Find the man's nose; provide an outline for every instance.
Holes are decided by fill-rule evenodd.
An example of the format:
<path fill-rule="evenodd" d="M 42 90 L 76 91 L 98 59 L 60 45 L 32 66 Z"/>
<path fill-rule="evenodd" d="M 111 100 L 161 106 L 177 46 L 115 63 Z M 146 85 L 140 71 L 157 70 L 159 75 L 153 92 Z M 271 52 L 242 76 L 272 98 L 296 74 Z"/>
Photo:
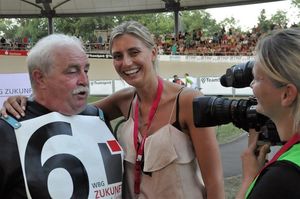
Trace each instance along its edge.
<path fill-rule="evenodd" d="M 82 71 L 79 76 L 79 83 L 83 85 L 88 85 L 89 83 L 89 81 L 87 72 L 83 71 Z"/>

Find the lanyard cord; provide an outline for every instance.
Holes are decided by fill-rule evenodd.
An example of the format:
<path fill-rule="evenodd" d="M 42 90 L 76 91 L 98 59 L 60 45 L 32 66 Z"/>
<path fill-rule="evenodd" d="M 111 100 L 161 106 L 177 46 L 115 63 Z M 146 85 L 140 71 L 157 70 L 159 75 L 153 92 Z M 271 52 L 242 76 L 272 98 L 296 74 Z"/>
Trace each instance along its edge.
<path fill-rule="evenodd" d="M 134 144 L 136 151 L 136 156 L 135 173 L 134 193 L 138 194 L 140 193 L 141 173 L 141 164 L 144 151 L 144 145 L 147 135 L 149 129 L 151 125 L 153 118 L 158 107 L 158 105 L 160 101 L 163 89 L 163 81 L 162 79 L 158 77 L 158 85 L 156 93 L 156 97 L 152 104 L 149 115 L 148 116 L 148 120 L 147 127 L 143 136 L 142 140 L 140 144 L 138 144 L 138 133 L 139 113 L 138 115 L 139 109 L 138 100 L 136 100 L 134 116 L 134 134 L 133 136 L 134 140 Z"/>
<path fill-rule="evenodd" d="M 264 165 L 264 166 L 257 174 L 254 180 L 250 185 L 246 193 L 245 198 L 249 198 L 248 197 L 252 191 L 259 176 L 267 167 L 276 161 L 277 161 L 280 156 L 292 147 L 292 146 L 300 141 L 300 134 L 298 133 L 296 133 L 296 134 L 292 136 L 292 138 L 288 140 L 288 142 L 284 144 L 281 148 L 273 157 L 268 163 Z"/>
<path fill-rule="evenodd" d="M 300 134 L 296 133 L 291 139 L 289 139 L 287 143 L 283 145 L 280 149 L 266 165 L 265 164 L 263 168 L 262 168 L 258 174 L 258 175 L 267 167 L 278 159 L 282 154 L 288 150 L 295 144 L 300 141 Z"/>

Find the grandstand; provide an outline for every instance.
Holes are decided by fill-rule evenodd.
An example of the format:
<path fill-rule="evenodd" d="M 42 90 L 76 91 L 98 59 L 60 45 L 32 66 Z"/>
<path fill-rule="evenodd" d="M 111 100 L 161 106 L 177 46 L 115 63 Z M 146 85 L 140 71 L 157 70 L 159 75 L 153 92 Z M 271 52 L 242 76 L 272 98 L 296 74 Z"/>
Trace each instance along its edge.
<path fill-rule="evenodd" d="M 215 88 L 216 81 L 225 72 L 227 68 L 235 64 L 247 61 L 252 58 L 252 49 L 255 44 L 251 39 L 257 39 L 256 35 L 235 35 L 219 35 L 218 41 L 213 38 L 197 39 L 192 39 L 192 43 L 187 43 L 184 37 L 178 38 L 174 38 L 171 43 L 162 42 L 162 38 L 156 38 L 158 48 L 162 49 L 159 58 L 159 73 L 163 78 L 167 79 L 176 74 L 181 78 L 186 72 L 197 78 L 197 82 L 199 86 L 205 94 L 219 95 L 218 90 L 226 90 L 222 88 Z M 203 9 L 215 7 L 256 3 L 270 2 L 270 0 L 257 1 L 255 0 L 216 0 L 212 1 L 192 0 L 164 0 L 142 1 L 126 0 L 127 3 L 121 6 L 116 5 L 109 1 L 97 1 L 97 5 L 91 4 L 92 1 L 68 0 L 62 2 L 55 0 L 0 0 L 0 18 L 31 17 L 47 17 L 49 21 L 49 28 L 52 28 L 51 22 L 53 17 L 60 17 L 106 15 L 119 15 L 133 13 L 168 12 L 174 12 L 175 26 L 177 26 L 178 15 L 178 11 L 184 10 Z M 107 43 L 99 45 L 98 43 L 86 43 L 91 66 L 89 74 L 90 81 L 117 81 L 119 78 L 113 67 L 111 58 L 108 53 Z M 25 61 L 27 52 L 33 44 L 29 41 L 24 39 L 15 43 L 1 43 L 0 50 L 0 73 L 27 73 L 26 65 Z M 170 49 L 172 45 L 177 45 L 177 51 L 172 54 Z M 227 89 L 226 94 L 235 94 L 235 91 Z M 177 35 L 177 27 L 175 27 L 175 33 Z M 202 86 L 206 82 L 208 86 Z M 211 90 L 216 92 L 207 92 Z"/>

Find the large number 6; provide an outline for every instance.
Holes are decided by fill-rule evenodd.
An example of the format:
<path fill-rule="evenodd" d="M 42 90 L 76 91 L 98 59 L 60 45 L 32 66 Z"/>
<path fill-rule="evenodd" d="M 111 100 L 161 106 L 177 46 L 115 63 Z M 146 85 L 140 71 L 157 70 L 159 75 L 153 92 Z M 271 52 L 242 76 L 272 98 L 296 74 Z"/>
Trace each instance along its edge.
<path fill-rule="evenodd" d="M 73 183 L 73 189 L 72 198 L 87 198 L 89 193 L 89 189 L 88 176 L 86 170 L 80 160 L 76 157 L 72 155 L 68 154 L 58 154 L 51 157 L 42 165 L 41 160 L 41 153 L 43 146 L 48 139 L 54 136 L 59 135 L 67 135 L 72 136 L 72 133 L 70 124 L 65 122 L 52 122 L 41 127 L 35 132 L 29 140 L 26 148 L 25 155 L 25 170 L 28 186 L 29 191 L 33 199 L 34 198 L 51 198 L 48 190 L 47 181 L 49 173 L 54 169 L 58 168 L 62 168 L 66 169 L 69 173 L 72 179 Z"/>

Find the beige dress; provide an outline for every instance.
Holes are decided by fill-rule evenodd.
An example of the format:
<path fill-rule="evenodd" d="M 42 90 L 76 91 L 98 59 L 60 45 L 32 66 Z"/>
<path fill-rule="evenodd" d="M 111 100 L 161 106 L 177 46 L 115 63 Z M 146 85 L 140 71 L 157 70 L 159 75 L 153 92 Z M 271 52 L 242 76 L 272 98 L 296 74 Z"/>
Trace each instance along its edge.
<path fill-rule="evenodd" d="M 135 169 L 136 151 L 134 146 L 133 135 L 134 122 L 132 116 L 132 110 L 129 118 L 119 129 L 117 133 L 118 140 L 124 151 L 124 170 L 125 172 L 123 182 L 123 199 L 133 199 L 137 198 L 142 199 L 146 198 L 151 199 L 200 199 L 205 198 L 205 192 L 203 182 L 190 137 L 173 126 L 169 123 L 164 126 L 157 131 L 146 138 L 144 149 L 144 166 L 143 171 L 152 173 L 148 175 L 142 172 L 140 188 L 140 194 L 136 195 L 134 192 L 134 177 Z M 141 141 L 142 137 L 139 133 L 139 140 Z M 173 110 L 170 117 L 172 119 Z"/>

